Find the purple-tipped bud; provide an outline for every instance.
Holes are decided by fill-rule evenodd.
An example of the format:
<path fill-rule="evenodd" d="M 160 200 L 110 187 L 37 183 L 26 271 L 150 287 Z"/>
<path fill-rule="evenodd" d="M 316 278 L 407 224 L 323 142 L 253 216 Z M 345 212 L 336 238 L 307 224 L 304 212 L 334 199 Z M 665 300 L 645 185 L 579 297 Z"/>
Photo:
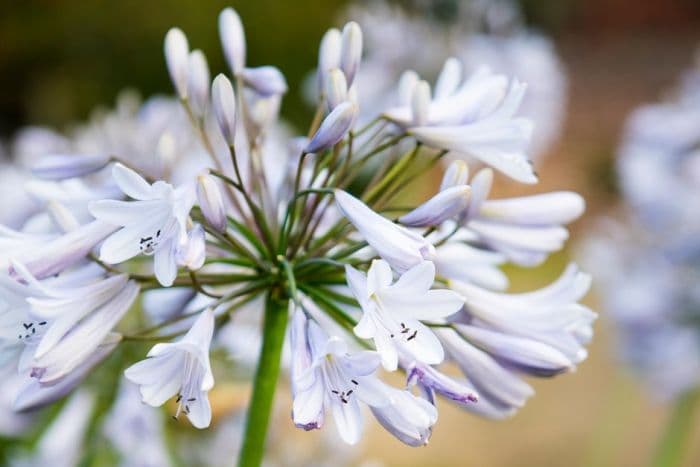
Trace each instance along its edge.
<path fill-rule="evenodd" d="M 236 101 L 234 91 L 231 83 L 227 77 L 220 73 L 214 80 L 212 86 L 212 106 L 220 129 L 226 141 L 230 146 L 234 145 L 236 129 Z"/>
<path fill-rule="evenodd" d="M 341 49 L 340 67 L 346 76 L 348 87 L 351 87 L 360 65 L 362 55 L 363 39 L 362 32 L 359 26 L 356 22 L 348 22 L 343 29 Z"/>
<path fill-rule="evenodd" d="M 109 158 L 103 155 L 50 155 L 41 158 L 32 168 L 32 173 L 39 178 L 50 180 L 59 180 L 83 176 L 97 171 L 105 167 L 109 162 Z"/>
<path fill-rule="evenodd" d="M 436 226 L 447 220 L 456 216 L 468 207 L 471 194 L 471 188 L 465 185 L 447 188 L 399 219 L 402 224 L 411 227 L 417 227 Z"/>
<path fill-rule="evenodd" d="M 189 56 L 188 94 L 193 111 L 200 116 L 204 116 L 209 98 L 210 78 L 210 73 L 206 58 L 201 50 L 194 50 Z"/>
<path fill-rule="evenodd" d="M 243 72 L 246 60 L 246 44 L 244 30 L 239 16 L 234 9 L 229 7 L 225 9 L 220 13 L 218 21 L 220 38 L 224 52 L 225 58 L 234 75 L 238 75 Z"/>
<path fill-rule="evenodd" d="M 219 232 L 223 232 L 226 228 L 227 221 L 223 199 L 220 189 L 213 177 L 209 175 L 199 175 L 197 185 L 197 194 L 199 206 L 206 221 Z"/>
<path fill-rule="evenodd" d="M 271 66 L 264 66 L 255 68 L 245 68 L 242 73 L 242 76 L 246 85 L 251 88 L 259 94 L 264 97 L 283 94 L 287 92 L 288 88 L 285 78 L 278 68 Z"/>
<path fill-rule="evenodd" d="M 470 387 L 455 380 L 431 366 L 419 363 L 414 363 L 412 367 L 408 369 L 408 385 L 414 385 L 419 383 L 445 397 L 461 404 L 470 404 L 478 402 L 479 398 L 477 393 Z"/>
<path fill-rule="evenodd" d="M 336 107 L 323 121 L 321 125 L 304 151 L 307 153 L 318 153 L 330 148 L 343 139 L 352 126 L 358 113 L 358 108 L 356 104 L 349 102 L 344 102 Z"/>
<path fill-rule="evenodd" d="M 165 40 L 164 49 L 167 67 L 174 87 L 178 95 L 182 99 L 187 98 L 188 94 L 189 54 L 189 47 L 187 39 L 184 33 L 178 28 L 171 28 L 166 35 Z"/>

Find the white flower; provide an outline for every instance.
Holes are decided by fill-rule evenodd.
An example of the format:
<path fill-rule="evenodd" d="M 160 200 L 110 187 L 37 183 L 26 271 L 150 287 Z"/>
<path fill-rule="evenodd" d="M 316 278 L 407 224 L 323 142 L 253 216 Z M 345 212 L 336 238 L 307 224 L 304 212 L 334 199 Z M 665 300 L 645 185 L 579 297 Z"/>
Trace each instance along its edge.
<path fill-rule="evenodd" d="M 569 235 L 567 230 L 561 225 L 572 222 L 582 214 L 585 208 L 585 202 L 581 196 L 572 192 L 552 192 L 544 194 L 504 199 L 484 201 L 476 213 L 467 224 L 468 229 L 476 234 L 478 239 L 496 251 L 504 253 L 510 260 L 524 266 L 533 266 L 541 263 L 549 254 L 562 248 Z"/>
<path fill-rule="evenodd" d="M 57 401 L 75 389 L 96 366 L 109 356 L 119 343 L 121 339 L 121 335 L 111 332 L 88 357 L 79 365 L 69 373 L 55 382 L 43 384 L 35 377 L 31 377 L 31 373 L 28 369 L 24 375 L 26 379 L 25 383 L 14 398 L 13 406 L 16 411 L 31 411 Z"/>
<path fill-rule="evenodd" d="M 26 299 L 30 309 L 29 313 L 43 323 L 34 358 L 40 358 L 53 348 L 70 330 L 84 318 L 112 300 L 127 286 L 128 276 L 124 274 L 117 275 L 106 278 L 96 277 L 91 267 L 86 268 L 87 280 L 71 281 L 61 281 L 53 285 L 41 283 L 22 265 L 18 263 L 13 263 L 13 268 L 22 280 L 29 285 L 27 289 L 32 291 Z M 83 274 L 77 273 L 78 278 L 82 278 Z M 32 328 L 32 337 L 36 334 Z"/>
<path fill-rule="evenodd" d="M 357 229 L 371 247 L 398 272 L 403 272 L 425 260 L 430 260 L 434 256 L 435 250 L 432 244 L 422 236 L 396 224 L 376 213 L 357 198 L 342 190 L 335 190 L 335 201 L 341 212 Z"/>
<path fill-rule="evenodd" d="M 322 426 L 325 411 L 330 410 L 341 438 L 350 445 L 359 442 L 362 429 L 362 418 L 360 410 L 360 402 L 373 406 L 386 406 L 392 401 L 385 393 L 383 385 L 374 374 L 380 363 L 380 358 L 375 352 L 365 351 L 348 355 L 346 343 L 337 337 L 328 337 L 315 322 L 303 319 L 303 311 L 296 310 L 298 325 L 293 328 L 292 349 L 307 349 L 306 361 L 293 371 L 294 397 L 292 415 L 294 422 L 297 426 L 309 430 Z"/>
<path fill-rule="evenodd" d="M 209 358 L 209 351 L 214 329 L 214 316 L 211 308 L 202 312 L 186 335 L 177 342 L 156 344 L 148 353 L 148 359 L 138 362 L 125 370 L 125 377 L 139 385 L 143 402 L 155 407 L 161 405 L 177 394 L 178 407 L 175 418 L 183 411 L 193 425 L 199 429 L 208 427 L 211 421 L 211 409 L 207 394 L 214 384 Z"/>
<path fill-rule="evenodd" d="M 55 319 L 53 325 L 57 328 L 48 344 L 42 347 L 42 353 L 35 354 L 32 363 L 32 373 L 41 383 L 48 384 L 55 382 L 63 378 L 92 357 L 95 351 L 104 341 L 112 330 L 130 308 L 139 293 L 139 286 L 130 280 L 114 294 L 114 290 L 107 290 L 112 298 L 98 306 L 100 293 L 94 292 L 90 305 L 96 307 L 89 311 L 76 306 L 80 313 L 88 312 L 56 342 L 53 342 L 78 315 L 71 311 L 64 311 L 67 315 L 59 319 Z M 70 297 L 64 302 L 60 299 L 42 301 L 38 306 L 45 307 L 42 311 L 47 311 L 54 307 L 59 310 L 61 305 L 72 302 L 76 303 L 79 297 Z M 120 279 L 109 283 L 110 288 L 118 283 Z"/>
<path fill-rule="evenodd" d="M 346 266 L 346 276 L 350 289 L 362 308 L 363 317 L 354 330 L 359 337 L 373 340 L 382 359 L 383 366 L 390 371 L 396 370 L 400 356 L 428 364 L 439 364 L 444 358 L 444 351 L 435 334 L 419 320 L 439 320 L 455 313 L 463 306 L 463 300 L 457 293 L 447 290 L 431 290 L 435 277 L 434 265 L 430 262 L 424 262 L 408 270 L 393 284 L 392 272 L 387 262 L 380 260 L 374 260 L 366 276 L 350 266 Z"/>
<path fill-rule="evenodd" d="M 419 91 L 419 107 L 407 105 L 386 111 L 385 116 L 403 127 L 419 141 L 429 146 L 472 157 L 495 168 L 510 177 L 523 183 L 536 183 L 537 179 L 526 154 L 533 128 L 531 120 L 514 117 L 525 93 L 526 86 L 515 79 L 508 88 L 505 76 L 492 74 L 488 69 L 481 68 L 451 93 L 447 95 L 447 81 L 455 80 L 452 76 L 439 79 L 441 87 L 430 104 L 425 106 L 426 89 Z M 442 73 L 455 74 L 451 66 L 446 66 Z M 415 115 L 416 109 L 420 109 L 420 115 Z"/>
<path fill-rule="evenodd" d="M 151 185 L 135 172 L 117 163 L 113 171 L 113 176 L 122 191 L 136 201 L 101 200 L 91 203 L 89 207 L 91 214 L 100 220 L 122 228 L 107 238 L 100 250 L 100 259 L 109 264 L 121 263 L 141 253 L 154 256 L 154 267 L 156 276 L 162 285 L 167 286 L 172 284 L 177 274 L 177 246 L 186 234 L 186 219 L 194 201 L 194 193 L 189 185 L 176 189 L 166 182 L 158 181 Z"/>
<path fill-rule="evenodd" d="M 465 306 L 458 316 L 453 317 L 452 329 L 437 329 L 436 331 L 450 359 L 454 360 L 472 385 L 478 390 L 480 397 L 478 404 L 459 404 L 468 410 L 493 418 L 502 418 L 510 415 L 525 403 L 526 399 L 533 394 L 532 388 L 519 378 L 518 373 L 534 376 L 549 377 L 573 369 L 587 357 L 586 347 L 592 336 L 592 323 L 597 315 L 584 306 L 577 303 L 587 292 L 590 284 L 590 277 L 580 272 L 574 265 L 570 265 L 558 280 L 546 287 L 533 292 L 514 294 L 495 293 L 464 282 L 450 281 L 449 285 L 462 295 Z M 417 367 L 415 377 L 419 380 L 427 376 L 434 380 L 425 368 Z M 432 383 L 421 381 L 429 387 Z"/>

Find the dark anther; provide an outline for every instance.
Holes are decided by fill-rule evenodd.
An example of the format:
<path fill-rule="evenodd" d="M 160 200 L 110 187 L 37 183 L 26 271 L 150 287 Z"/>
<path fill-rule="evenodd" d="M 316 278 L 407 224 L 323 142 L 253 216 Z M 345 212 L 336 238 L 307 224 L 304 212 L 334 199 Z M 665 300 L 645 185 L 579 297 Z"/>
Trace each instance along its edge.
<path fill-rule="evenodd" d="M 188 402 L 192 402 L 196 400 L 196 398 L 191 398 L 187 399 Z"/>
<path fill-rule="evenodd" d="M 412 335 L 407 338 L 408 342 L 409 341 L 415 338 L 417 334 L 417 329 Z"/>
<path fill-rule="evenodd" d="M 178 395 L 177 400 L 176 398 L 176 403 L 179 403 L 182 399 L 182 395 Z"/>
<path fill-rule="evenodd" d="M 356 380 L 352 379 L 351 382 L 356 385 L 360 385 L 359 384 Z"/>

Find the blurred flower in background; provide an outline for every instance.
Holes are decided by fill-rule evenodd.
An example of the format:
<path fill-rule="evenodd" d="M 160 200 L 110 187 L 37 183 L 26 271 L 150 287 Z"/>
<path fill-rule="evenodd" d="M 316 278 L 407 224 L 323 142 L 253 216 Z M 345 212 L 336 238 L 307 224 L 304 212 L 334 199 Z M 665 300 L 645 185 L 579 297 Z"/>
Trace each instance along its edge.
<path fill-rule="evenodd" d="M 619 151 L 618 170 L 624 203 L 619 217 L 601 222 L 602 232 L 596 233 L 587 245 L 582 255 L 599 279 L 598 284 L 608 316 L 613 319 L 621 356 L 645 381 L 653 396 L 664 399 L 674 399 L 700 384 L 700 243 L 700 218 L 697 213 L 700 202 L 700 61 L 686 73 L 678 86 L 663 102 L 641 106 L 629 118 Z"/>

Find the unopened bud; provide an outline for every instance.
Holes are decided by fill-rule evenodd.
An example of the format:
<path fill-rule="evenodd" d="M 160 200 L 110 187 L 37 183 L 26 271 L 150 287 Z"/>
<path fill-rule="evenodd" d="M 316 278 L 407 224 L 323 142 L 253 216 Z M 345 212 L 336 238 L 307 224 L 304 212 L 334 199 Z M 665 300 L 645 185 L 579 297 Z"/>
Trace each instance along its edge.
<path fill-rule="evenodd" d="M 212 104 L 215 116 L 222 134 L 229 145 L 233 147 L 234 143 L 236 130 L 236 101 L 234 91 L 231 82 L 223 74 L 219 74 L 214 80 L 212 86 Z"/>
<path fill-rule="evenodd" d="M 356 104 L 349 102 L 344 102 L 339 105 L 324 119 L 319 128 L 305 149 L 305 153 L 319 153 L 331 147 L 343 139 L 352 126 L 358 113 L 358 108 Z"/>
<path fill-rule="evenodd" d="M 346 77 L 348 87 L 352 86 L 355 77 L 359 69 L 362 55 L 363 39 L 361 30 L 358 24 L 354 22 L 350 22 L 345 25 L 342 34 L 341 55 L 340 66 Z"/>
<path fill-rule="evenodd" d="M 224 52 L 225 58 L 234 75 L 238 75 L 242 73 L 244 69 L 246 60 L 246 44 L 244 30 L 239 16 L 234 9 L 229 7 L 223 10 L 219 16 L 219 30 L 220 38 Z"/>
<path fill-rule="evenodd" d="M 184 33 L 178 28 L 171 28 L 166 35 L 165 39 L 164 48 L 167 67 L 174 87 L 178 95 L 182 99 L 187 99 L 189 66 L 189 47 L 187 39 Z"/>
<path fill-rule="evenodd" d="M 196 50 L 189 54 L 188 94 L 193 111 L 200 117 L 205 114 L 207 105 L 209 99 L 210 77 L 209 68 L 204 54 L 200 50 Z"/>
<path fill-rule="evenodd" d="M 227 221 L 223 199 L 220 189 L 213 177 L 209 175 L 199 175 L 197 182 L 197 194 L 198 202 L 204 217 L 208 224 L 221 233 L 225 230 Z"/>

